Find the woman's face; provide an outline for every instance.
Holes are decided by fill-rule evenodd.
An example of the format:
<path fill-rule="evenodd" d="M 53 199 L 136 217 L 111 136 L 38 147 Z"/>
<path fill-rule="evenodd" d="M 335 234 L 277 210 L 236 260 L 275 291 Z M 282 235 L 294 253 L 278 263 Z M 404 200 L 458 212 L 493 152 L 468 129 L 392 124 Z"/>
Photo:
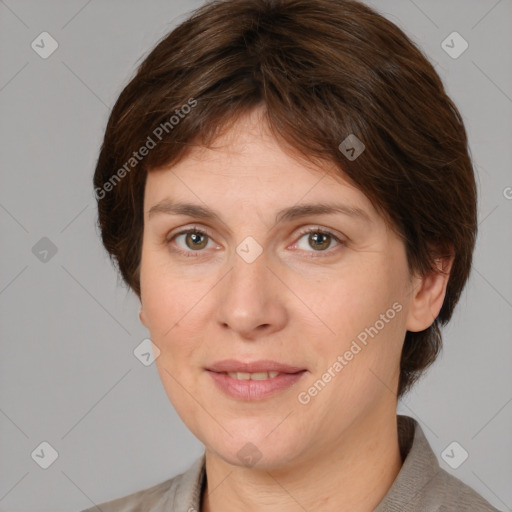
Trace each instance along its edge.
<path fill-rule="evenodd" d="M 374 413 L 395 408 L 401 348 L 407 328 L 412 294 L 404 244 L 387 226 L 363 193 L 332 173 L 305 166 L 283 151 L 264 129 L 255 111 L 217 141 L 214 149 L 198 148 L 174 167 L 154 170 L 148 173 L 144 202 L 144 229 L 141 268 L 141 318 L 160 354 L 155 361 L 167 395 L 185 424 L 207 449 L 231 464 L 242 465 L 247 456 L 267 468 L 283 467 L 328 453 L 350 428 L 369 420 Z M 233 377 L 208 370 L 221 361 L 230 359 L 244 363 L 269 360 L 304 371 L 295 375 L 277 375 L 275 383 L 266 375 L 255 376 L 265 380 L 238 381 Z M 285 215 L 280 212 L 300 205 L 341 205 L 339 212 Z M 177 214 L 164 207 L 153 208 L 161 202 L 186 203 L 213 211 L 217 217 L 205 217 L 184 208 Z M 232 394 L 219 385 L 220 380 L 239 392 Z M 284 386 L 279 390 L 267 391 L 278 382 Z"/>

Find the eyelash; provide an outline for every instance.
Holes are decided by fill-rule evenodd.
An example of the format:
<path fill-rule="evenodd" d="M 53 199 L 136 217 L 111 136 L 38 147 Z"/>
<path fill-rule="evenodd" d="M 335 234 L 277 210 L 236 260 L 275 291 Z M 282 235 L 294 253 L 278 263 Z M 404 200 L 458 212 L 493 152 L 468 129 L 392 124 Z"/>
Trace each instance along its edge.
<path fill-rule="evenodd" d="M 333 232 L 319 227 L 314 228 L 308 228 L 303 230 L 299 233 L 297 241 L 301 239 L 305 234 L 316 233 L 331 236 L 341 247 L 346 243 L 338 237 Z M 181 235 L 192 233 L 198 234 L 202 236 L 205 236 L 211 239 L 210 235 L 204 230 L 198 227 L 194 227 L 176 233 L 170 238 L 166 240 L 167 246 L 177 237 Z M 181 249 L 173 248 L 172 251 L 187 257 L 201 257 L 202 250 L 198 251 L 185 251 Z M 328 253 L 329 257 L 333 250 L 326 250 L 324 251 L 312 251 L 320 254 L 307 256 L 313 258 L 325 256 L 321 253 Z M 310 250 L 305 252 L 311 252 Z"/>

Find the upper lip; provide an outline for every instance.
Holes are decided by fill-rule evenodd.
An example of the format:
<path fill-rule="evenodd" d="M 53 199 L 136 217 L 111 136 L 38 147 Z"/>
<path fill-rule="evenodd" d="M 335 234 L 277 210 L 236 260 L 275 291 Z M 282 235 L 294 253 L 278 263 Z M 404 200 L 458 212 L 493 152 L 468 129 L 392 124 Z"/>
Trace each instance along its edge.
<path fill-rule="evenodd" d="M 305 370 L 304 368 L 284 364 L 271 360 L 261 360 L 250 362 L 244 362 L 232 359 L 228 359 L 226 360 L 218 361 L 207 367 L 207 370 L 215 372 L 242 372 L 251 373 L 275 371 L 282 373 L 296 373 Z"/>

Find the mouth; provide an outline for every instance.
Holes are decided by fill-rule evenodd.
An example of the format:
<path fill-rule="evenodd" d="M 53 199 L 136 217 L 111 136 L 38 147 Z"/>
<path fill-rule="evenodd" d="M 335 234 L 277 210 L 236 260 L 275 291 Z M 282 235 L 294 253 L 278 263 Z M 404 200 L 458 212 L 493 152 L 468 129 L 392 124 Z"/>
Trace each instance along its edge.
<path fill-rule="evenodd" d="M 295 385 L 307 373 L 307 369 L 267 360 L 249 363 L 231 360 L 224 360 L 216 363 L 205 370 L 210 375 L 218 390 L 228 397 L 240 401 L 255 401 L 270 397 L 286 390 Z"/>

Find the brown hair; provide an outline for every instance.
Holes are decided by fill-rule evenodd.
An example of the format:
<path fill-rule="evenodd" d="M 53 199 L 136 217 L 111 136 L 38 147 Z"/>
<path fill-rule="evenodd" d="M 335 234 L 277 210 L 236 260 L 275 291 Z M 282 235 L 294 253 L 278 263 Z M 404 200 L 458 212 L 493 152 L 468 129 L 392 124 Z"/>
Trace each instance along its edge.
<path fill-rule="evenodd" d="M 475 179 L 464 125 L 460 113 L 446 93 L 438 74 L 418 47 L 397 26 L 361 2 L 345 0 L 215 0 L 204 5 L 160 41 L 139 66 L 134 77 L 121 93 L 109 118 L 94 177 L 102 242 L 127 285 L 140 297 L 140 263 L 143 228 L 143 201 L 146 173 L 152 169 L 180 161 L 194 144 L 207 145 L 242 115 L 263 104 L 267 120 L 276 139 L 308 160 L 334 163 L 340 174 L 354 183 L 367 196 L 405 242 L 410 271 L 422 275 L 437 269 L 435 261 L 445 250 L 455 255 L 441 312 L 430 327 L 420 332 L 407 332 L 402 352 L 398 396 L 404 394 L 438 355 L 442 340 L 439 325 L 448 322 L 469 275 L 477 230 Z M 351 160 L 339 149 L 340 143 L 352 133 L 365 144 L 364 153 Z"/>

